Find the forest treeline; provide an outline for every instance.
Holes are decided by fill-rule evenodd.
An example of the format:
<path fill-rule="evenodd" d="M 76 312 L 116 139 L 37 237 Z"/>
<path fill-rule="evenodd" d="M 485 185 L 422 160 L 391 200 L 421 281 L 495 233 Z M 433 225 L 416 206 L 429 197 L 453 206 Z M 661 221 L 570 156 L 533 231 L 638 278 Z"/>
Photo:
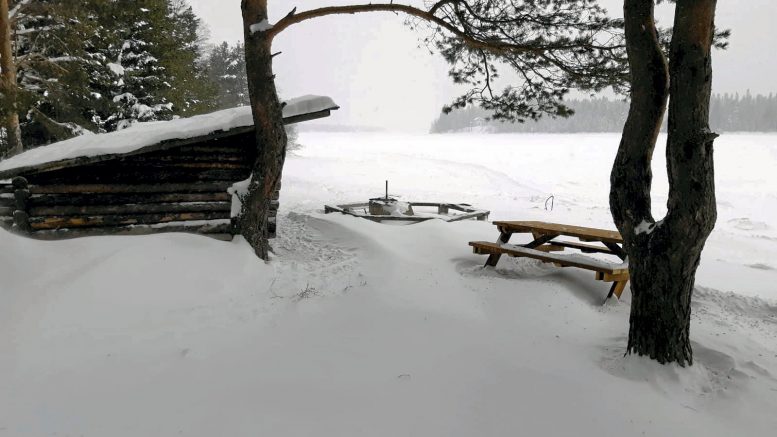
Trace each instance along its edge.
<path fill-rule="evenodd" d="M 174 119 L 242 105 L 249 103 L 243 46 L 224 43 L 213 47 L 207 43 L 206 30 L 186 0 L 134 0 L 129 2 L 110 0 L 39 0 L 11 0 L 11 30 L 18 89 L 15 100 L 25 149 L 61 140 L 86 132 L 103 133 L 122 129 L 136 122 Z M 0 107 L 7 108 L 12 104 L 5 95 L 0 95 Z"/>
<path fill-rule="evenodd" d="M 522 123 L 507 123 L 488 121 L 488 112 L 476 107 L 470 107 L 447 114 L 443 114 L 434 121 L 431 128 L 431 133 L 462 132 L 471 131 L 501 133 L 533 133 L 621 132 L 627 116 L 629 105 L 627 101 L 600 97 L 588 99 L 572 100 L 568 104 L 576 113 L 569 118 L 543 118 L 537 122 L 529 121 Z M 710 122 L 712 129 L 718 132 L 777 132 L 777 94 L 754 95 L 747 91 L 744 95 L 734 94 L 717 94 L 712 97 L 710 107 Z"/>

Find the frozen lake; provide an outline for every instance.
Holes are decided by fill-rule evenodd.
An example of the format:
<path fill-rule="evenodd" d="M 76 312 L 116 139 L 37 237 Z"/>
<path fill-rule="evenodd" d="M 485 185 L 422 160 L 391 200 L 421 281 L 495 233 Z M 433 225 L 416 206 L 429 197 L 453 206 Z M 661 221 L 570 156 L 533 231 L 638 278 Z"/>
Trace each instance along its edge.
<path fill-rule="evenodd" d="M 620 139 L 618 134 L 519 134 L 509 135 L 469 134 L 413 135 L 378 133 L 327 133 L 305 132 L 300 134 L 301 148 L 288 159 L 284 177 L 282 210 L 300 212 L 321 210 L 324 203 L 355 202 L 382 195 L 385 180 L 390 180 L 390 192 L 406 200 L 461 202 L 492 210 L 491 220 L 538 220 L 614 229 L 608 203 L 610 171 Z M 777 224 L 777 134 L 726 134 L 716 141 L 716 179 L 718 198 L 718 222 L 705 251 L 697 283 L 703 287 L 777 299 Z M 653 210 L 657 220 L 665 214 L 668 188 L 664 152 L 665 136 L 661 136 L 654 157 Z M 552 211 L 544 208 L 551 194 L 555 204 Z"/>

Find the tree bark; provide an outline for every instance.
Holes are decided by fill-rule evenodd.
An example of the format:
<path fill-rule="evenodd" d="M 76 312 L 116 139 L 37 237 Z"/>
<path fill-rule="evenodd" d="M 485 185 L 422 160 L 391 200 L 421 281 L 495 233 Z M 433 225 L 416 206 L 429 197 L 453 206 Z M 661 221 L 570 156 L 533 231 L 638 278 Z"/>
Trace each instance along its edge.
<path fill-rule="evenodd" d="M 267 260 L 269 256 L 269 221 L 270 203 L 273 194 L 280 182 L 287 144 L 287 138 L 283 121 L 282 108 L 275 85 L 272 69 L 271 36 L 265 31 L 254 32 L 250 30 L 251 25 L 256 24 L 268 19 L 267 0 L 242 0 L 242 8 L 244 27 L 246 62 L 250 98 L 256 130 L 257 156 L 247 194 L 243 200 L 243 207 L 240 218 L 240 231 L 260 258 Z"/>
<path fill-rule="evenodd" d="M 8 0 L 0 0 L 0 91 L 3 95 L 4 102 L 0 116 L 2 120 L 0 125 L 6 129 L 6 145 L 0 144 L 0 159 L 20 153 L 22 149 L 21 133 L 17 105 L 17 97 L 18 93 L 16 68 L 13 56 L 11 30 L 11 24 L 9 14 Z"/>
<path fill-rule="evenodd" d="M 670 52 L 671 64 L 668 68 L 655 35 L 653 3 L 640 0 L 624 0 L 624 11 L 629 59 L 632 75 L 632 103 L 611 178 L 611 208 L 615 222 L 624 237 L 624 246 L 629 256 L 632 296 L 628 352 L 646 356 L 663 363 L 675 362 L 682 366 L 693 364 L 690 336 L 691 297 L 702 250 L 716 220 L 712 143 L 716 136 L 710 132 L 708 124 L 711 86 L 711 48 L 713 37 L 716 0 L 677 0 L 674 33 Z M 669 107 L 669 137 L 667 147 L 667 162 L 670 187 L 667 216 L 656 224 L 650 206 L 651 173 L 650 162 L 665 108 L 667 95 L 671 95 Z"/>

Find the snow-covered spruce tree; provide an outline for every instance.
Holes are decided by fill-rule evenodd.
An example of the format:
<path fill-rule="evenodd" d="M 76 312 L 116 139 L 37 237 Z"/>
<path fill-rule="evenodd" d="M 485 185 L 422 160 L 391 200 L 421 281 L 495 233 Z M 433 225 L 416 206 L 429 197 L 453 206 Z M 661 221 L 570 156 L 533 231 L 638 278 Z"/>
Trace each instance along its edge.
<path fill-rule="evenodd" d="M 216 87 L 218 109 L 225 109 L 245 106 L 250 104 L 245 58 L 245 50 L 243 44 L 238 42 L 234 47 L 225 41 L 214 47 L 206 60 L 206 65 L 209 79 Z M 286 125 L 286 129 L 289 151 L 298 149 L 302 146 L 298 141 L 298 131 L 295 125 Z"/>
<path fill-rule="evenodd" d="M 82 128 L 98 132 L 110 131 L 138 120 L 168 119 L 175 115 L 190 115 L 208 111 L 214 107 L 215 90 L 205 77 L 200 61 L 200 22 L 184 0 L 166 0 L 127 2 L 111 0 L 40 0 L 21 2 L 17 19 L 13 22 L 19 75 L 20 93 L 17 104 L 26 145 L 32 146 L 66 138 L 75 134 Z"/>
<path fill-rule="evenodd" d="M 205 44 L 205 39 L 202 34 L 202 22 L 195 14 L 186 0 L 168 0 L 166 20 L 161 24 L 165 38 L 157 38 L 156 43 L 160 65 L 164 68 L 172 86 L 166 89 L 165 96 L 173 105 L 173 114 L 186 117 L 210 111 L 217 107 L 217 92 L 216 85 L 209 80 L 202 48 Z"/>
<path fill-rule="evenodd" d="M 604 10 L 591 0 L 554 1 L 452 0 L 428 1 L 425 7 L 414 7 L 391 2 L 325 7 L 302 12 L 293 11 L 272 25 L 268 15 L 268 0 L 242 0 L 242 7 L 249 88 L 256 129 L 258 157 L 240 218 L 241 232 L 260 258 L 268 259 L 268 220 L 269 202 L 281 178 L 287 144 L 287 136 L 283 126 L 282 109 L 274 82 L 272 42 L 275 36 L 304 21 L 327 16 L 379 12 L 402 14 L 408 17 L 408 27 L 425 26 L 429 28 L 428 45 L 441 53 L 451 66 L 451 76 L 455 82 L 471 85 L 472 90 L 454 101 L 446 110 L 476 104 L 491 110 L 495 119 L 512 120 L 536 119 L 544 115 L 565 116 L 571 113 L 562 100 L 571 88 L 597 90 L 612 85 L 619 87 L 627 77 L 625 56 L 618 37 L 620 22 L 608 19 Z M 492 85 L 499 66 L 505 65 L 519 73 L 520 82 L 501 91 Z"/>
<path fill-rule="evenodd" d="M 18 89 L 16 83 L 17 71 L 12 46 L 12 18 L 8 0 L 0 0 L 0 135 L 0 159 L 21 152 L 22 148 L 21 132 L 17 106 L 17 97 Z"/>
<path fill-rule="evenodd" d="M 29 146 L 73 136 L 78 127 L 72 121 L 80 121 L 79 108 L 84 97 L 83 75 L 80 45 L 81 22 L 77 19 L 77 7 L 72 7 L 71 19 L 67 20 L 57 13 L 64 4 L 60 1 L 41 0 L 36 2 L 28 1 L 14 2 L 11 24 L 14 38 L 14 62 L 17 68 L 17 92 L 11 104 L 15 105 L 16 114 L 21 117 L 21 129 L 24 143 Z M 61 123 L 51 119 L 55 115 L 61 119 Z"/>
<path fill-rule="evenodd" d="M 166 96 L 172 86 L 167 70 L 161 63 L 156 51 L 159 35 L 163 33 L 167 12 L 167 2 L 163 0 L 140 0 L 131 2 L 114 2 L 111 8 L 118 39 L 112 48 L 110 67 L 117 77 L 111 99 L 115 103 L 114 112 L 106 120 L 106 128 L 110 131 L 125 128 L 136 122 L 171 119 L 173 114 L 173 104 Z"/>
<path fill-rule="evenodd" d="M 233 108 L 250 104 L 246 71 L 244 46 L 240 42 L 233 47 L 225 41 L 214 47 L 207 58 L 206 63 L 209 79 L 217 88 L 217 100 L 219 109 Z"/>

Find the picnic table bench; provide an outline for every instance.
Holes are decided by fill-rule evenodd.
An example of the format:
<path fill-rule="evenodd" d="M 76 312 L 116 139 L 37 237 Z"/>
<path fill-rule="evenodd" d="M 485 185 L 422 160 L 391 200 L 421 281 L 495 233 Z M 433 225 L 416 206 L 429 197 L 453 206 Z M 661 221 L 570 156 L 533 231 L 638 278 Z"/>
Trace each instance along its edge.
<path fill-rule="evenodd" d="M 534 221 L 501 221 L 494 222 L 500 233 L 497 243 L 479 241 L 469 242 L 475 254 L 490 255 L 484 266 L 495 267 L 502 255 L 532 258 L 561 267 L 574 267 L 594 271 L 596 280 L 613 283 L 607 297 L 608 299 L 614 295 L 619 298 L 628 282 L 629 276 L 627 257 L 622 248 L 623 241 L 621 236 L 617 231 Z M 617 264 L 596 258 L 579 254 L 558 254 L 566 249 L 574 249 L 586 254 L 597 253 L 617 256 L 621 262 Z M 519 245 L 508 244 L 514 233 L 531 233 L 534 240 L 527 244 Z M 577 238 L 580 242 L 574 241 L 557 240 L 562 236 Z"/>

